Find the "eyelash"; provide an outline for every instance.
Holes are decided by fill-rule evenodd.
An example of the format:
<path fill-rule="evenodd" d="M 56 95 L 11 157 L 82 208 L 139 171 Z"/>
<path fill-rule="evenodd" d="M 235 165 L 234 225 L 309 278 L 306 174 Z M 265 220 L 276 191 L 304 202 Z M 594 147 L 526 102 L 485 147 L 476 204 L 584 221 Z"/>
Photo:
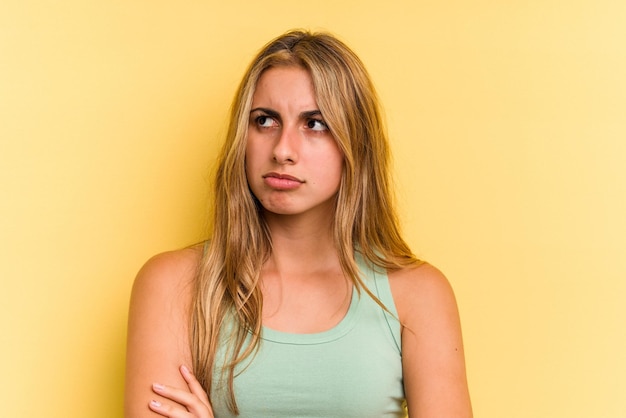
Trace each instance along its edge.
<path fill-rule="evenodd" d="M 312 118 L 306 121 L 307 128 L 318 131 L 323 131 L 328 130 L 328 127 L 325 122 L 319 119 Z M 317 123 L 321 124 L 322 129 L 314 129 L 314 125 Z"/>
<path fill-rule="evenodd" d="M 255 121 L 256 125 L 262 128 L 270 128 L 267 126 L 263 126 L 266 121 L 269 120 L 275 120 L 271 117 L 266 115 L 261 115 L 257 117 L 256 116 Z"/>
<path fill-rule="evenodd" d="M 306 128 L 316 131 L 324 131 L 328 130 L 328 126 L 322 119 L 311 118 L 306 121 Z M 257 126 L 261 128 L 270 128 L 270 126 L 263 126 L 269 120 L 275 121 L 273 117 L 266 115 L 260 115 L 254 119 Z M 321 129 L 315 129 L 316 124 L 321 125 Z"/>

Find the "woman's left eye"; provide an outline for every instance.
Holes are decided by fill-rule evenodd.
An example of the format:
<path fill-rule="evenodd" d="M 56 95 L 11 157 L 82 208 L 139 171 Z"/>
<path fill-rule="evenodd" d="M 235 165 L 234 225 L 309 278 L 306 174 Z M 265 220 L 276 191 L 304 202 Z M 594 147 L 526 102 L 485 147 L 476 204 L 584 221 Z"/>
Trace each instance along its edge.
<path fill-rule="evenodd" d="M 262 127 L 267 128 L 271 127 L 275 125 L 275 123 L 274 119 L 270 117 L 265 115 L 261 115 L 256 118 L 256 122 L 258 125 Z"/>
<path fill-rule="evenodd" d="M 309 119 L 306 124 L 307 128 L 308 128 L 315 131 L 324 131 L 328 129 L 327 125 L 321 120 L 317 119 Z"/>

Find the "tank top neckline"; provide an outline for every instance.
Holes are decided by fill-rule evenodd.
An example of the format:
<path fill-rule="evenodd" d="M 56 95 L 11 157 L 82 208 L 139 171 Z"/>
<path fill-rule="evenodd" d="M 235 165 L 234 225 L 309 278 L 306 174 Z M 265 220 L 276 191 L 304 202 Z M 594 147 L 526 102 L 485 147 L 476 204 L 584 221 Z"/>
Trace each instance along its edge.
<path fill-rule="evenodd" d="M 285 344 L 304 345 L 318 344 L 327 343 L 338 339 L 344 336 L 353 328 L 356 323 L 359 305 L 359 294 L 355 286 L 353 286 L 350 304 L 346 313 L 339 323 L 328 330 L 314 333 L 295 333 L 279 331 L 263 326 L 261 336 L 262 340 Z"/>

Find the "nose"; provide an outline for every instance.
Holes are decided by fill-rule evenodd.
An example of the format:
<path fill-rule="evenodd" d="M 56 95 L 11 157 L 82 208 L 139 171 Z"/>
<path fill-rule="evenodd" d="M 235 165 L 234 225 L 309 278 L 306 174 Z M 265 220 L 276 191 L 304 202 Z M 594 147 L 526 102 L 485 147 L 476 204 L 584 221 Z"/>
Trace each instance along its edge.
<path fill-rule="evenodd" d="M 275 144 L 273 151 L 273 160 L 280 164 L 293 164 L 297 162 L 298 156 L 298 141 L 299 133 L 296 127 L 291 127 L 285 126 L 281 131 L 280 135 Z"/>

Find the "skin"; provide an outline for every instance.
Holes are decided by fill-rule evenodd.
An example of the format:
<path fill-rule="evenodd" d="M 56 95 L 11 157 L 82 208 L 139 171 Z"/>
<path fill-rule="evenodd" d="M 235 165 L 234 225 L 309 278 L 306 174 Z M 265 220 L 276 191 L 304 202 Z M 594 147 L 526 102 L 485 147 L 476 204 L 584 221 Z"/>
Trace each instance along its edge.
<path fill-rule="evenodd" d="M 319 332 L 330 328 L 341 320 L 349 304 L 351 287 L 345 279 L 332 244 L 331 227 L 335 198 L 339 188 L 343 166 L 343 155 L 323 120 L 315 99 L 312 80 L 308 72 L 300 67 L 279 67 L 267 70 L 260 78 L 252 102 L 246 154 L 246 172 L 251 189 L 264 208 L 264 215 L 272 232 L 273 254 L 261 270 L 261 281 L 264 298 L 263 322 L 266 327 L 288 332 Z M 273 176 L 285 174 L 294 177 L 296 181 L 283 184 Z"/>
<path fill-rule="evenodd" d="M 334 198 L 339 188 L 343 166 L 343 155 L 321 116 L 313 92 L 313 85 L 309 72 L 298 67 L 280 67 L 267 69 L 259 79 L 252 102 L 246 149 L 246 167 L 247 179 L 252 191 L 264 208 L 267 216 L 286 215 L 293 217 L 308 217 L 316 213 L 315 217 L 332 215 Z M 294 179 L 278 179 L 283 175 Z"/>
<path fill-rule="evenodd" d="M 319 114 L 309 73 L 298 67 L 280 67 L 267 70 L 260 79 L 253 100 L 246 152 L 246 169 L 251 190 L 262 204 L 272 237 L 273 253 L 261 269 L 261 287 L 264 299 L 262 325 L 282 332 L 303 333 L 321 332 L 332 328 L 345 316 L 350 302 L 351 284 L 343 274 L 331 234 L 333 207 L 343 167 L 342 154 Z M 133 289 L 130 308 L 126 384 L 126 417 L 133 418 L 156 416 L 209 418 L 213 416 L 206 394 L 185 366 L 190 364 L 189 340 L 187 335 L 188 309 L 191 300 L 190 287 L 202 251 L 198 247 L 159 255 L 148 262 L 139 273 Z M 459 316 L 453 292 L 446 278 L 435 267 L 426 264 L 389 273 L 390 286 L 402 325 L 402 343 L 404 384 L 410 416 L 422 418 L 467 418 L 472 416 L 467 386 Z M 287 174 L 294 179 L 279 178 Z"/>
<path fill-rule="evenodd" d="M 125 383 L 125 417 L 132 418 L 164 416 L 205 418 L 212 417 L 206 396 L 189 374 L 183 373 L 181 366 L 191 364 L 191 357 L 188 335 L 188 309 L 191 299 L 191 283 L 201 255 L 201 248 L 191 248 L 162 254 L 151 258 L 138 273 L 132 290 L 129 314 Z M 153 383 L 168 382 L 162 390 L 153 391 Z"/>

